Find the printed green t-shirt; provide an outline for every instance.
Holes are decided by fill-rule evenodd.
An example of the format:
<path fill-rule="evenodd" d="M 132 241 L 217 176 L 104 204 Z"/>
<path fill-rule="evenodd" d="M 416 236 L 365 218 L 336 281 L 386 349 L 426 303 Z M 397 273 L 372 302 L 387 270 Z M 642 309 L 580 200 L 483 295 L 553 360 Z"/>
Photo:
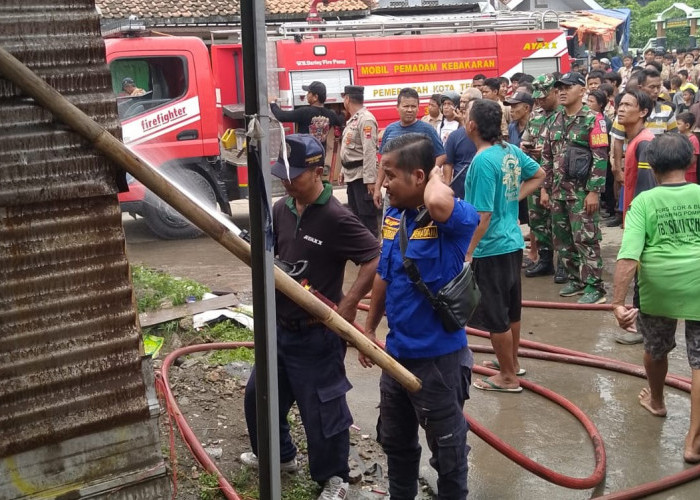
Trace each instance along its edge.
<path fill-rule="evenodd" d="M 659 185 L 636 196 L 627 215 L 621 248 L 617 259 L 630 259 L 639 261 L 640 310 L 647 314 L 682 319 L 700 320 L 700 230 L 700 185 L 692 184 Z"/>

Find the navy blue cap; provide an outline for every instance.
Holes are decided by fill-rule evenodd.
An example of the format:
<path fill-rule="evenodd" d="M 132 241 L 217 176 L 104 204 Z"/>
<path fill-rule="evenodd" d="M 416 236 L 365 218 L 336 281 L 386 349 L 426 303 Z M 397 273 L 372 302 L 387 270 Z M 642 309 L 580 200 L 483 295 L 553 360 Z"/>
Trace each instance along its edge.
<path fill-rule="evenodd" d="M 287 158 L 289 165 L 289 177 L 287 174 L 287 170 L 281 153 L 277 161 L 272 167 L 271 174 L 281 179 L 293 180 L 294 179 L 309 169 L 324 166 L 325 151 L 320 141 L 314 137 L 308 134 L 292 134 L 285 137 L 287 152 Z"/>

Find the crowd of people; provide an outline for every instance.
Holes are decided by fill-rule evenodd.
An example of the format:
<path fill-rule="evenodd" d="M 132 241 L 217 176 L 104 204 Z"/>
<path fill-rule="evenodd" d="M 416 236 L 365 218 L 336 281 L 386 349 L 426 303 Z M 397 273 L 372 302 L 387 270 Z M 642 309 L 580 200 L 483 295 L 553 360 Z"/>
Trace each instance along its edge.
<path fill-rule="evenodd" d="M 411 394 L 384 372 L 381 376 L 378 435 L 388 459 L 391 498 L 415 498 L 417 491 L 420 454 L 418 427 L 424 428 L 437 474 L 439 498 L 467 498 L 467 425 L 461 413 L 470 388 L 505 393 L 521 393 L 519 378 L 527 374 L 517 358 L 521 326 L 521 278 L 552 277 L 562 297 L 578 297 L 579 304 L 605 303 L 610 290 L 603 283 L 600 222 L 626 226 L 615 278 L 613 309 L 622 331 L 615 340 L 624 344 L 644 343 L 644 362 L 650 385 L 639 394 L 639 402 L 654 415 L 666 416 L 662 387 L 678 319 L 685 319 L 688 356 L 692 370 L 691 419 L 684 452 L 686 462 L 700 463 L 700 307 L 693 293 L 700 279 L 695 263 L 700 259 L 700 193 L 696 170 L 698 143 L 694 135 L 700 104 L 694 103 L 698 72 L 693 51 L 673 55 L 651 51 L 639 65 L 626 56 L 617 72 L 608 59 L 594 60 L 590 70 L 494 78 L 477 75 L 465 93 L 433 94 L 420 118 L 420 95 L 412 88 L 403 88 L 397 96 L 397 119 L 382 131 L 364 102 L 364 87 L 348 85 L 342 96 L 347 120 L 340 147 L 341 181 L 347 183 L 348 209 L 338 203 L 323 176 L 323 141 L 334 118 L 323 107 L 326 86 L 316 81 L 305 87 L 310 105 L 292 115 L 271 108 L 279 119 L 295 119 L 303 133 L 286 136 L 287 155 L 281 154 L 271 173 L 281 179 L 289 195 L 274 204 L 275 251 L 280 259 L 309 261 L 308 277 L 317 290 L 339 304 L 338 311 L 348 322 L 354 320 L 358 301 L 371 289 L 371 301 L 364 332 L 374 342 L 381 317 L 387 316 L 386 352 L 422 380 L 422 390 Z M 277 320 L 282 469 L 292 471 L 298 467 L 285 416 L 294 402 L 298 404 L 307 434 L 311 477 L 325 486 L 320 499 L 343 499 L 348 490 L 348 428 L 352 422 L 344 395 L 350 387 L 344 368 L 345 345 L 318 320 L 278 293 Z M 463 328 L 448 330 L 430 299 L 462 271 L 466 261 L 471 267 L 482 296 L 469 325 L 489 332 L 496 359 L 484 362 L 496 375 L 472 381 L 473 360 Z M 242 455 L 244 463 L 257 464 L 253 372 L 246 391 L 246 414 L 253 452 Z M 356 281 L 345 295 L 341 288 L 348 259 L 361 266 Z M 634 282 L 633 308 L 625 306 L 627 289 Z M 694 98 L 675 102 L 675 95 L 689 90 Z M 370 368 L 373 362 L 360 352 L 359 364 Z M 524 256 L 526 237 L 531 247 Z M 524 238 L 522 224 L 530 228 Z M 672 80 L 668 91 L 664 78 Z"/>

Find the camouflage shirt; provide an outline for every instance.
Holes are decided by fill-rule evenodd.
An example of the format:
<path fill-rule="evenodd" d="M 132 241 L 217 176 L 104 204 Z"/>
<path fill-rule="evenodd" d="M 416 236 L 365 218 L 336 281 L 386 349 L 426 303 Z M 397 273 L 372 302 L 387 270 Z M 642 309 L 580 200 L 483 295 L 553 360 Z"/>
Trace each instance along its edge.
<path fill-rule="evenodd" d="M 522 137 L 522 142 L 530 142 L 536 147 L 543 146 L 544 142 L 543 132 L 545 131 L 547 123 L 554 115 L 559 108 L 555 108 L 555 110 L 550 111 L 546 111 L 541 108 L 537 108 L 534 112 L 528 124 Z"/>
<path fill-rule="evenodd" d="M 544 187 L 550 192 L 553 199 L 562 200 L 576 199 L 576 193 L 582 191 L 604 193 L 606 172 L 608 159 L 608 133 L 604 117 L 599 113 L 593 111 L 585 104 L 574 116 L 569 117 L 563 108 L 558 109 L 553 116 L 547 123 L 546 129 L 543 133 L 544 141 L 542 156 L 542 165 L 546 175 L 544 183 Z M 592 152 L 592 164 L 589 176 L 585 182 L 572 179 L 566 176 L 564 160 L 568 149 L 567 144 L 571 143 L 590 148 Z"/>

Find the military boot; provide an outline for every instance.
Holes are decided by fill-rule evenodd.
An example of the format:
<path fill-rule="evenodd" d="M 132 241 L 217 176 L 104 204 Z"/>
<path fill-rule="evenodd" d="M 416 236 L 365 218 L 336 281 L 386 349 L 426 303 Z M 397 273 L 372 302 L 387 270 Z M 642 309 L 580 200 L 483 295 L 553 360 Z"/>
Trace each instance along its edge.
<path fill-rule="evenodd" d="M 533 265 L 525 270 L 525 277 L 534 277 L 551 275 L 555 272 L 553 264 L 553 251 L 546 249 L 539 249 L 539 260 Z"/>
<path fill-rule="evenodd" d="M 558 284 L 565 284 L 568 280 L 568 276 L 564 267 L 560 259 L 558 259 L 558 263 L 556 271 L 554 278 L 554 282 Z"/>

